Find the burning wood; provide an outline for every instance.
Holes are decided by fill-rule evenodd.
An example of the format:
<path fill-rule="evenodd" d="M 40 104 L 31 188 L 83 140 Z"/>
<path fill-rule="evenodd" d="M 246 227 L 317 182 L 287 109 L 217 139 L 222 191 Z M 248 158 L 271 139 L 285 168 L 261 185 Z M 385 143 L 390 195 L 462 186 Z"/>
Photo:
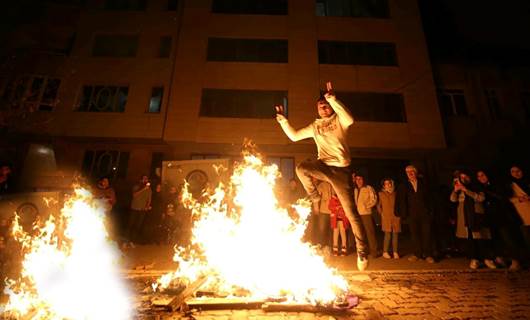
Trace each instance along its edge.
<path fill-rule="evenodd" d="M 193 236 L 190 247 L 177 247 L 173 260 L 179 265 L 177 270 L 160 278 L 154 286 L 155 290 L 167 288 L 174 279 L 185 279 L 192 283 L 202 276 L 207 276 L 208 280 L 203 286 L 205 290 L 216 292 L 227 292 L 230 296 L 241 297 L 237 291 L 242 289 L 248 293 L 245 298 L 261 301 L 271 297 L 278 297 L 287 303 L 305 305 L 326 305 L 345 297 L 348 288 L 347 281 L 334 270 L 326 265 L 323 259 L 311 245 L 302 241 L 310 209 L 310 202 L 300 201 L 292 206 L 297 213 L 289 216 L 288 209 L 280 207 L 274 193 L 276 180 L 280 176 L 276 165 L 269 166 L 265 165 L 259 155 L 243 152 L 244 159 L 242 163 L 236 164 L 229 185 L 220 184 L 213 190 L 206 191 L 198 202 L 185 188 L 183 195 L 183 202 L 192 212 L 194 223 L 192 232 Z"/>

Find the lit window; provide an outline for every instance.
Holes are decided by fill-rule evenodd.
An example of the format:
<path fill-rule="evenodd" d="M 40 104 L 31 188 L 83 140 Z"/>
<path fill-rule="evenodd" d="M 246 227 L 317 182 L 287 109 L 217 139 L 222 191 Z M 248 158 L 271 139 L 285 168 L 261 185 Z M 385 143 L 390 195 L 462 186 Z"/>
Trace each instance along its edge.
<path fill-rule="evenodd" d="M 163 96 L 163 87 L 154 87 L 152 89 L 148 112 L 151 113 L 159 113 L 161 109 Z"/>

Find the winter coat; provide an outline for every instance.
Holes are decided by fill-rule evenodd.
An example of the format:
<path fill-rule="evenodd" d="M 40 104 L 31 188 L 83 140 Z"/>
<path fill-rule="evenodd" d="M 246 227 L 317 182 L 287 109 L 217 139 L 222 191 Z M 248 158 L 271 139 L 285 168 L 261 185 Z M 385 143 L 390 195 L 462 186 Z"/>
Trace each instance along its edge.
<path fill-rule="evenodd" d="M 400 219 L 396 214 L 396 192 L 388 193 L 390 192 L 380 191 L 378 195 L 379 195 L 379 201 L 377 207 L 378 211 L 381 215 L 382 225 L 382 230 L 385 232 L 401 232 L 401 223 Z"/>

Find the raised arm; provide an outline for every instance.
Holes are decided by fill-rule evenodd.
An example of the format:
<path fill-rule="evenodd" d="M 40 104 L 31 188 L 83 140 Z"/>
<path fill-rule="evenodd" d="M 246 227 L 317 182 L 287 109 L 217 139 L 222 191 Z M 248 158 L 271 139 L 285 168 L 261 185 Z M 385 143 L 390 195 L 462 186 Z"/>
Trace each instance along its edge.
<path fill-rule="evenodd" d="M 338 100 L 337 100 L 332 88 L 331 82 L 327 82 L 326 87 L 327 85 L 327 91 L 325 97 L 327 101 L 336 114 L 341 124 L 345 129 L 354 123 L 353 117 L 347 108 Z"/>
<path fill-rule="evenodd" d="M 276 106 L 277 111 L 276 118 L 277 122 L 280 124 L 282 129 L 289 139 L 294 142 L 308 138 L 311 138 L 313 135 L 313 130 L 311 124 L 301 129 L 297 130 L 293 128 L 283 114 L 283 106 Z"/>

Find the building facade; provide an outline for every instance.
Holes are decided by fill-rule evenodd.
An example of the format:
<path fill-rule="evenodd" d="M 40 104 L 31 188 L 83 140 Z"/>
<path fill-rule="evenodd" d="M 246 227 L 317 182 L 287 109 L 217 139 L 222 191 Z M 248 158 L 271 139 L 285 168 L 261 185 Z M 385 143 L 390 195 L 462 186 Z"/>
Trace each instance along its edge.
<path fill-rule="evenodd" d="M 431 158 L 446 148 L 444 127 L 437 100 L 437 92 L 416 0 L 353 1 L 349 0 L 271 0 L 241 1 L 215 0 L 88 0 L 84 1 L 48 1 L 44 7 L 43 18 L 35 28 L 57 35 L 52 43 L 64 43 L 64 53 L 36 50 L 43 41 L 20 54 L 20 36 L 10 43 L 11 53 L 0 71 L 3 112 L 10 115 L 4 150 L 12 150 L 33 141 L 48 143 L 54 148 L 59 167 L 91 176 L 113 175 L 116 185 L 128 186 L 142 173 L 154 173 L 162 160 L 179 160 L 223 157 L 238 158 L 245 137 L 255 142 L 271 162 L 279 164 L 285 177 L 293 177 L 295 163 L 316 156 L 316 148 L 312 140 L 295 143 L 288 140 L 274 119 L 274 104 L 285 104 L 290 122 L 296 127 L 305 126 L 317 117 L 316 102 L 327 81 L 332 81 L 338 97 L 350 108 L 356 121 L 350 131 L 349 141 L 354 167 L 368 170 L 373 182 L 388 174 L 401 175 L 404 163 L 415 162 L 427 172 L 433 169 Z"/>

